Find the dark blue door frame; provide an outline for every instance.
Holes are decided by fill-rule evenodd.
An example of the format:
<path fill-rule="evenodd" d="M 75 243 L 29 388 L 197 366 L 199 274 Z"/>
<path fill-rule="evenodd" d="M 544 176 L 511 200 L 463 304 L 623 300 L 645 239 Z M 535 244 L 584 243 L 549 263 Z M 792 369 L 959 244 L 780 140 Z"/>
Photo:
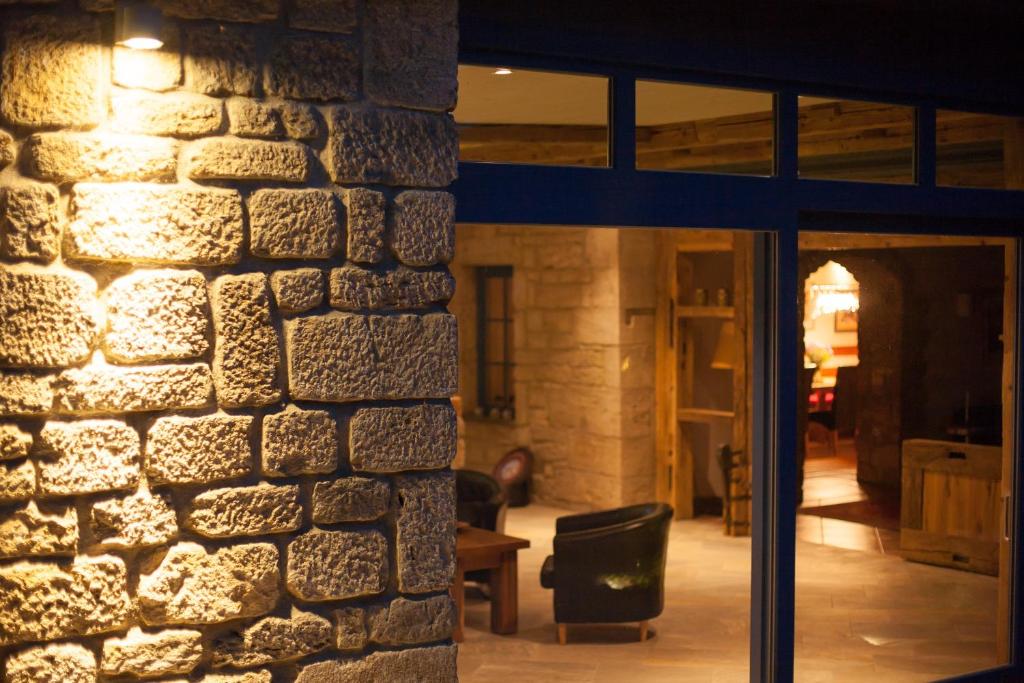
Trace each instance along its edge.
<path fill-rule="evenodd" d="M 758 230 L 755 281 L 764 285 L 754 294 L 765 323 L 754 370 L 760 405 L 754 416 L 754 435 L 762 434 L 763 457 L 753 457 L 753 495 L 751 619 L 751 682 L 788 683 L 793 680 L 794 631 L 797 409 L 796 375 L 799 322 L 797 318 L 797 240 L 800 231 L 1007 236 L 1021 236 L 1024 223 L 1024 192 L 936 187 L 935 182 L 935 108 L 953 106 L 994 113 L 1014 113 L 1014 107 L 977 105 L 962 100 L 902 96 L 862 89 L 798 86 L 792 83 L 690 70 L 684 72 L 567 57 L 556 57 L 497 50 L 471 50 L 464 46 L 459 59 L 466 63 L 592 73 L 610 76 L 610 168 L 583 168 L 461 162 L 454 188 L 459 223 L 641 227 L 689 227 Z M 635 170 L 634 89 L 637 77 L 766 90 L 776 93 L 775 173 L 771 178 Z M 802 93 L 912 105 L 917 108 L 916 184 L 902 185 L 799 179 L 797 172 L 797 97 Z M 1016 467 L 1011 525 L 1014 554 L 1011 588 L 1010 664 L 953 680 L 1024 680 L 1024 545 L 1022 541 L 1024 468 Z M 1015 463 L 1023 451 L 1020 400 L 1016 401 Z M 1018 241 L 1018 331 L 1024 289 Z M 1018 362 L 1016 387 L 1024 386 L 1024 374 Z M 1016 353 L 1021 358 L 1022 340 L 1018 334 Z"/>

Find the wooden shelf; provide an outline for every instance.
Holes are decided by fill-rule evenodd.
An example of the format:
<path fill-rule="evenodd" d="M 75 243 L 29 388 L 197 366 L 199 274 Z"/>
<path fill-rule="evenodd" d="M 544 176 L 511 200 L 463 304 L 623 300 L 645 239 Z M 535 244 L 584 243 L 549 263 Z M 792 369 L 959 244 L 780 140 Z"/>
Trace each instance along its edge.
<path fill-rule="evenodd" d="M 730 319 L 734 318 L 735 310 L 732 306 L 682 306 L 677 309 L 677 316 L 681 318 L 707 318 Z"/>
<path fill-rule="evenodd" d="M 728 410 L 724 410 L 705 408 L 680 408 L 677 413 L 677 419 L 681 421 L 690 422 L 708 422 L 718 419 L 731 419 L 735 417 L 735 412 Z"/>

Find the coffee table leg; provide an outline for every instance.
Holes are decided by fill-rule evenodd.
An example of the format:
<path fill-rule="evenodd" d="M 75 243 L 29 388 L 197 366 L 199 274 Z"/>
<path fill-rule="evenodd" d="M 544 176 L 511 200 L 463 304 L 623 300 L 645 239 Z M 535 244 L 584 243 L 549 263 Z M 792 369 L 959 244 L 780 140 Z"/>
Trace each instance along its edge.
<path fill-rule="evenodd" d="M 460 563 L 457 563 L 453 580 L 453 585 L 452 592 L 455 603 L 457 615 L 452 637 L 455 642 L 462 642 L 464 639 L 464 604 L 465 600 L 464 579 L 464 571 Z"/>
<path fill-rule="evenodd" d="M 517 596 L 517 551 L 511 551 L 502 554 L 501 560 L 498 567 L 490 571 L 491 607 L 491 632 L 502 634 L 511 634 L 517 632 L 517 615 L 518 611 Z"/>

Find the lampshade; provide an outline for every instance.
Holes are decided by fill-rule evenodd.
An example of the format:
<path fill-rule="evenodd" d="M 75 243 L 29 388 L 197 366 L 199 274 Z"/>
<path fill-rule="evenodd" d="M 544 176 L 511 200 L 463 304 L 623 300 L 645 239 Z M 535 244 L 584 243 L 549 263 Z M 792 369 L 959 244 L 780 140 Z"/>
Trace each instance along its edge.
<path fill-rule="evenodd" d="M 134 49 L 153 50 L 161 48 L 164 44 L 161 36 L 163 19 L 161 10 L 146 2 L 129 2 L 117 2 L 115 14 L 115 42 L 119 45 Z"/>
<path fill-rule="evenodd" d="M 732 370 L 734 366 L 735 342 L 735 323 L 731 320 L 727 320 L 722 323 L 719 333 L 712 361 L 710 367 L 716 369 Z"/>

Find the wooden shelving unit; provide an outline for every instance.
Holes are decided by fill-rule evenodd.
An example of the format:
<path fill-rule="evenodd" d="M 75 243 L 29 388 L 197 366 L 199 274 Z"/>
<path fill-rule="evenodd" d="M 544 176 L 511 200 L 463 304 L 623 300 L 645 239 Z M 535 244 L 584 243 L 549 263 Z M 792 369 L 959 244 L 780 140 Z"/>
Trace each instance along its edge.
<path fill-rule="evenodd" d="M 680 306 L 677 310 L 677 316 L 680 318 L 702 318 L 733 319 L 735 316 L 735 309 L 731 306 L 688 306 Z"/>
<path fill-rule="evenodd" d="M 682 408 L 678 410 L 677 417 L 678 421 L 693 422 L 707 422 L 717 419 L 723 419 L 732 420 L 735 416 L 735 412 L 731 410 L 726 410 L 706 408 Z"/>
<path fill-rule="evenodd" d="M 723 427 L 730 432 L 729 444 L 742 464 L 750 450 L 748 428 L 751 393 L 749 366 L 752 353 L 749 334 L 752 237 L 742 232 L 688 231 L 667 237 L 661 253 L 659 299 L 656 316 L 657 354 L 657 386 L 658 498 L 672 505 L 678 518 L 693 518 L 695 507 L 694 458 L 700 452 L 716 460 L 707 441 L 710 428 L 720 435 Z M 727 485 L 729 509 L 725 515 L 726 534 L 749 535 L 749 474 L 746 464 L 731 471 Z M 718 338 L 716 330 L 726 323 L 735 324 L 732 369 L 709 368 L 708 356 Z M 726 287 L 734 298 L 731 306 L 695 305 L 697 288 L 710 292 L 717 287 Z M 731 388 L 709 405 L 702 403 L 708 397 L 703 384 L 709 371 L 716 374 L 713 378 Z M 726 278 L 708 278 L 708 257 L 722 264 Z"/>

